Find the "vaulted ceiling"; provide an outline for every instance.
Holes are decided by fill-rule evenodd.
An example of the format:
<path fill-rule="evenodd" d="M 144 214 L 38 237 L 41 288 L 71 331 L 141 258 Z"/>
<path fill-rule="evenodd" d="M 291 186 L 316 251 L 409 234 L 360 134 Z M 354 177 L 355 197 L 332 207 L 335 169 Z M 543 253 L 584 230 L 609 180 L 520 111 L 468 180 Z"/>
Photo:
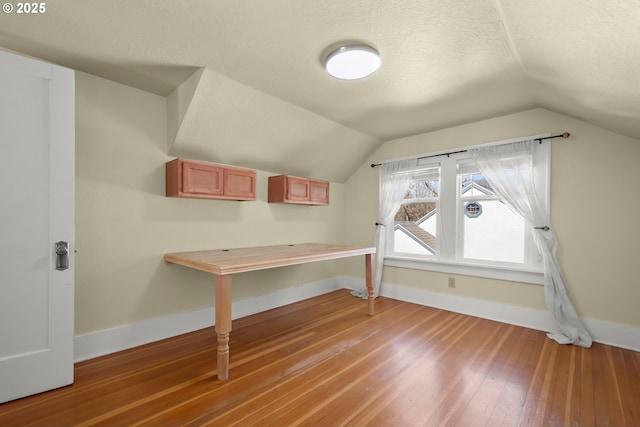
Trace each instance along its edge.
<path fill-rule="evenodd" d="M 467 1 L 441 0 L 59 0 L 48 1 L 43 14 L 20 15 L 3 13 L 0 17 L 0 46 L 168 97 L 169 154 L 343 182 L 348 178 L 370 153 L 385 141 L 501 115 L 542 107 L 640 140 L 640 3 L 636 0 L 471 0 Z M 324 72 L 322 62 L 330 47 L 344 41 L 365 41 L 380 50 L 382 68 L 369 78 L 350 82 L 333 79 Z"/>

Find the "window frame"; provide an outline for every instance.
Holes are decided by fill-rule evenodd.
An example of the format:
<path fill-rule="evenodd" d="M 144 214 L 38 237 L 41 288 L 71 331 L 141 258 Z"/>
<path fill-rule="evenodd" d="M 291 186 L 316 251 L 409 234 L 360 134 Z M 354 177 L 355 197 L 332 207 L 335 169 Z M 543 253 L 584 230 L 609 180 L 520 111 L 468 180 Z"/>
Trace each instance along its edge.
<path fill-rule="evenodd" d="M 455 153 L 437 152 L 418 156 L 417 171 L 428 166 L 438 164 L 440 168 L 440 192 L 437 205 L 438 255 L 419 255 L 393 252 L 394 227 L 387 227 L 387 247 L 384 256 L 384 264 L 389 266 L 455 274 L 467 275 L 543 285 L 544 281 L 543 265 L 535 247 L 529 236 L 525 245 L 526 264 L 463 259 L 461 241 L 464 237 L 461 231 L 463 213 L 460 204 L 464 202 L 459 193 L 460 179 L 457 163 L 471 157 L 466 151 L 470 147 L 466 147 Z M 536 148 L 534 157 L 535 179 L 540 198 L 548 214 L 550 211 L 550 166 L 551 158 L 550 142 L 544 139 Z M 441 204 L 442 194 L 446 194 L 445 199 L 455 198 L 454 220 L 441 222 L 443 217 L 451 214 L 451 207 L 447 213 Z M 547 137 L 551 134 L 538 135 L 490 143 L 485 145 L 497 145 L 520 141 Z M 448 235 L 445 246 L 440 242 Z M 451 206 L 450 200 L 445 201 Z"/>
<path fill-rule="evenodd" d="M 470 260 L 480 265 L 496 266 L 522 270 L 522 269 L 536 271 L 541 270 L 542 266 L 542 260 L 539 256 L 533 240 L 532 230 L 524 234 L 523 255 L 524 261 L 523 265 L 518 263 L 483 260 L 464 257 L 464 243 L 465 237 L 464 220 L 464 214 L 456 215 L 457 223 L 456 250 L 456 259 L 461 260 Z M 470 172 L 465 170 L 466 173 L 458 172 L 457 177 L 457 203 L 458 201 L 457 213 L 463 208 L 465 201 L 501 201 L 500 197 L 494 194 L 493 195 L 465 196 L 461 193 L 461 176 Z M 463 158 L 461 163 L 459 160 L 457 164 L 464 163 L 468 163 L 467 158 Z M 535 165 L 535 167 L 540 167 L 544 165 Z"/>

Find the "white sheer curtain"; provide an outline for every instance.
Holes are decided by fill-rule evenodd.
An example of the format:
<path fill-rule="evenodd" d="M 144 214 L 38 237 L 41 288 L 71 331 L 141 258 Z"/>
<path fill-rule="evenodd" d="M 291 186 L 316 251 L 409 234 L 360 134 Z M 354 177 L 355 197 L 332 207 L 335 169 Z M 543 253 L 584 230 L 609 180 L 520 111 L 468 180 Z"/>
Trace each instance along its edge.
<path fill-rule="evenodd" d="M 544 287 L 545 301 L 555 320 L 558 330 L 547 335 L 561 344 L 574 344 L 585 347 L 591 347 L 592 338 L 575 312 L 556 256 L 557 244 L 555 233 L 549 227 L 549 217 L 538 197 L 535 188 L 533 161 L 535 147 L 538 143 L 534 140 L 489 146 L 480 146 L 469 149 L 481 172 L 493 188 L 496 194 L 531 226 L 534 227 L 533 234 L 535 243 L 542 256 L 544 265 Z"/>
<path fill-rule="evenodd" d="M 417 159 L 410 159 L 398 160 L 381 164 L 379 172 L 380 185 L 378 211 L 378 219 L 376 227 L 375 244 L 376 249 L 375 282 L 374 295 L 378 296 L 380 291 L 381 281 L 384 263 L 384 257 L 387 240 L 386 238 L 388 227 L 394 227 L 394 217 L 400 206 L 405 196 L 413 176 L 413 171 L 417 165 Z M 357 290 L 351 293 L 366 300 L 367 296 L 367 291 L 359 291 Z"/>

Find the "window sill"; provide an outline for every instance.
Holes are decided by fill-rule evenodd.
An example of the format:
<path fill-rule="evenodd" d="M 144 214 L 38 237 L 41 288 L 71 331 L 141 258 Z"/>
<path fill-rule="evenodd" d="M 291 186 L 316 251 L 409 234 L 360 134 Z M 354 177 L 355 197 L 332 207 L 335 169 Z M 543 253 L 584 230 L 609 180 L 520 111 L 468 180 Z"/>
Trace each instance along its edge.
<path fill-rule="evenodd" d="M 542 285 L 544 284 L 544 274 L 540 271 L 514 269 L 481 265 L 471 264 L 454 263 L 411 258 L 385 257 L 384 261 L 384 265 L 389 266 L 430 271 L 482 277 Z"/>

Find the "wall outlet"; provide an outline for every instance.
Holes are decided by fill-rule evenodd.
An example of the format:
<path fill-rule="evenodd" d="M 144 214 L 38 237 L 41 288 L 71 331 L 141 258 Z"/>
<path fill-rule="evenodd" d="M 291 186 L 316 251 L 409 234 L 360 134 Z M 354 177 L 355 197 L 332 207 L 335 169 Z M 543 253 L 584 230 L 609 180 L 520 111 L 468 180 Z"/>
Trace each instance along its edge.
<path fill-rule="evenodd" d="M 453 277 L 449 277 L 448 280 L 448 287 L 451 288 L 455 288 L 455 278 Z"/>

